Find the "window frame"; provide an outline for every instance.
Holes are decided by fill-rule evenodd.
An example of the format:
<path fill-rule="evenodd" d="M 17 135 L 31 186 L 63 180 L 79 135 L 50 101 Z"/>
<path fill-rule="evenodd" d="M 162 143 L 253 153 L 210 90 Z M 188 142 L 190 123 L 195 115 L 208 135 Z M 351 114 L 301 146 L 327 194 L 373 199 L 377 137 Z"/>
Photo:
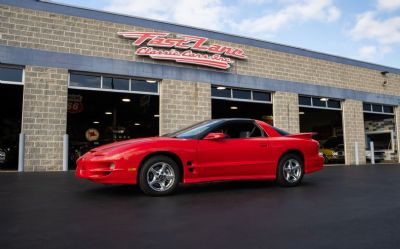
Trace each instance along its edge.
<path fill-rule="evenodd" d="M 159 95 L 160 89 L 160 84 L 161 80 L 157 79 L 151 79 L 157 81 L 154 83 L 148 83 L 151 84 L 157 84 L 157 92 L 137 91 L 133 91 L 131 87 L 132 80 L 143 80 L 145 81 L 150 79 L 148 78 L 132 77 L 120 75 L 105 74 L 89 72 L 74 71 L 70 71 L 68 74 L 68 88 L 71 89 L 86 90 L 95 91 L 112 92 L 127 93 L 138 94 L 155 95 Z M 100 77 L 100 88 L 85 87 L 77 86 L 71 86 L 70 83 L 70 78 L 71 74 L 96 76 Z M 113 89 L 103 88 L 103 84 L 104 78 L 108 78 L 127 79 L 128 81 L 128 90 Z"/>
<path fill-rule="evenodd" d="M 395 114 L 395 106 L 382 104 L 367 102 L 363 102 L 363 113 L 381 114 L 384 115 L 394 116 Z M 379 105 L 381 108 L 381 112 L 373 111 L 373 106 L 375 105 Z M 384 111 L 384 107 L 392 107 L 392 111 L 394 112 L 386 112 Z M 364 105 L 368 105 L 370 106 L 370 110 L 364 110 Z"/>
<path fill-rule="evenodd" d="M 307 105 L 301 104 L 300 103 L 298 99 L 298 106 L 300 107 L 317 109 L 334 110 L 341 110 L 343 109 L 342 104 L 342 99 L 332 98 L 328 98 L 328 101 L 322 101 L 325 102 L 325 106 L 318 106 L 314 105 L 314 98 L 323 98 L 320 96 L 302 95 L 299 95 L 299 100 L 301 96 L 302 97 L 310 98 L 311 102 L 311 105 Z M 339 101 L 340 107 L 340 108 L 329 107 L 328 104 L 329 100 L 332 100 Z"/>
<path fill-rule="evenodd" d="M 226 100 L 231 101 L 248 102 L 253 103 L 257 103 L 272 104 L 273 102 L 272 92 L 258 89 L 235 88 L 233 88 L 235 87 L 225 87 L 227 88 L 225 89 L 230 91 L 230 97 L 223 97 L 213 96 L 212 93 L 212 89 L 211 92 L 211 98 L 214 99 Z M 238 98 L 233 97 L 233 92 L 234 90 L 245 91 L 249 91 L 250 93 L 250 99 Z M 269 94 L 270 100 L 264 100 L 266 101 L 260 100 L 255 100 L 253 96 L 253 92 L 257 92 Z M 219 87 L 219 85 L 211 85 L 211 88 L 215 88 Z"/>

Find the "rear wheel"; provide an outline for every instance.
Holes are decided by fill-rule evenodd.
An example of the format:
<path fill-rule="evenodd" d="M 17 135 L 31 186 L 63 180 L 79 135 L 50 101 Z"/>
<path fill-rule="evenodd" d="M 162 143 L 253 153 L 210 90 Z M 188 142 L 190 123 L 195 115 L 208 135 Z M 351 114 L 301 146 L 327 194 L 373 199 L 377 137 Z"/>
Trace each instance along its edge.
<path fill-rule="evenodd" d="M 153 196 L 161 196 L 170 194 L 174 192 L 178 186 L 180 177 L 180 172 L 177 163 L 172 159 L 168 157 L 164 156 L 155 156 L 145 161 L 141 168 L 139 175 L 139 186 L 142 191 L 146 194 Z"/>
<path fill-rule="evenodd" d="M 290 187 L 293 186 L 300 184 L 304 174 L 304 164 L 302 158 L 295 154 L 286 154 L 280 159 L 277 171 L 277 182 L 282 186 Z"/>

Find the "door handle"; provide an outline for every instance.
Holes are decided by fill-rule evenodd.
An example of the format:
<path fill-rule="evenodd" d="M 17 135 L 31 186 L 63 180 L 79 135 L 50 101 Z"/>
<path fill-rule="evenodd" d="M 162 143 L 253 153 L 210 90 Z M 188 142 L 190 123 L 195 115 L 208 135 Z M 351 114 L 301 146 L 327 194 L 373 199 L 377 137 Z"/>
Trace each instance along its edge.
<path fill-rule="evenodd" d="M 270 146 L 267 144 L 260 144 L 260 147 L 265 147 L 266 148 Z"/>

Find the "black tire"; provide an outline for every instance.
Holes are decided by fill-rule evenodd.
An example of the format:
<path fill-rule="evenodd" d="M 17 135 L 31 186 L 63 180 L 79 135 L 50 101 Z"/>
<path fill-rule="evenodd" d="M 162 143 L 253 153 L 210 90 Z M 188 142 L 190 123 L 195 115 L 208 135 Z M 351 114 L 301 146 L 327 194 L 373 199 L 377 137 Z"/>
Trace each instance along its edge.
<path fill-rule="evenodd" d="M 291 187 L 296 186 L 300 184 L 304 175 L 304 163 L 302 159 L 302 158 L 295 154 L 285 154 L 280 160 L 278 164 L 277 173 L 277 182 L 282 186 L 287 187 Z M 299 165 L 292 171 L 288 172 L 289 163 L 291 165 Z M 293 166 L 290 167 L 294 168 Z M 292 174 L 294 175 L 289 175 Z"/>
<path fill-rule="evenodd" d="M 163 196 L 171 194 L 176 191 L 179 184 L 180 178 L 180 173 L 179 168 L 176 162 L 169 157 L 160 155 L 149 158 L 141 166 L 139 173 L 139 177 L 138 181 L 141 191 L 148 195 L 153 196 Z M 165 172 L 164 179 L 161 169 L 164 165 L 168 165 L 168 168 L 164 170 Z M 173 174 L 174 179 L 171 185 L 168 179 L 172 177 Z M 153 184 L 149 183 L 157 178 L 160 181 L 156 182 L 155 180 Z M 164 191 L 161 184 L 164 180 Z"/>

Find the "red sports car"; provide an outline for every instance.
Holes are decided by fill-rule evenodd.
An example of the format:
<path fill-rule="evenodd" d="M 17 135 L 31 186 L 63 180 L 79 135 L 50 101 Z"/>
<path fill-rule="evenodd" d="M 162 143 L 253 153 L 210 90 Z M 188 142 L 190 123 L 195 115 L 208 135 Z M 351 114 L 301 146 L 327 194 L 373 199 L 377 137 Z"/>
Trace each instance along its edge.
<path fill-rule="evenodd" d="M 319 155 L 319 147 L 318 142 L 312 139 L 312 133 L 296 134 L 291 134 L 269 125 L 261 121 L 249 119 L 215 119 L 202 122 L 176 132 L 157 137 L 129 140 L 98 147 L 88 152 L 78 159 L 76 173 L 78 177 L 88 179 L 99 183 L 122 184 L 137 184 L 144 193 L 155 196 L 165 195 L 174 192 L 180 183 L 194 183 L 227 180 L 276 179 L 279 184 L 285 186 L 294 186 L 300 183 L 304 174 L 322 170 L 324 158 Z"/>

